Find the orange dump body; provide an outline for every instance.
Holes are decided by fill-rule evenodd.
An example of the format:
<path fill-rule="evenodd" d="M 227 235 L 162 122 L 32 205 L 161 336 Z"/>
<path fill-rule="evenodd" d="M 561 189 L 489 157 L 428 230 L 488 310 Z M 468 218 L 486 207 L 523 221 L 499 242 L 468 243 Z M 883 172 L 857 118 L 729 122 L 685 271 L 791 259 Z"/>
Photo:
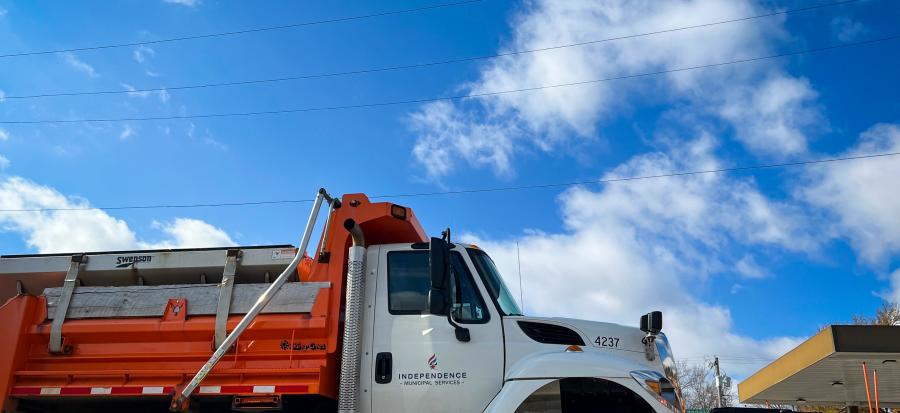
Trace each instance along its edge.
<path fill-rule="evenodd" d="M 183 306 L 190 306 L 174 288 L 163 317 L 71 319 L 64 322 L 62 332 L 66 354 L 55 355 L 48 352 L 50 328 L 45 297 L 24 294 L 12 298 L 0 308 L 0 320 L 4 333 L 0 337 L 0 389 L 5 395 L 3 402 L 7 409 L 20 398 L 101 397 L 171 397 L 175 390 L 189 381 L 212 354 L 215 316 L 187 316 Z M 221 360 L 197 391 L 198 396 L 316 394 L 336 399 L 339 378 L 341 325 L 339 317 L 343 305 L 347 250 L 352 241 L 342 222 L 352 218 L 363 227 L 368 244 L 426 241 L 425 233 L 411 210 L 388 203 L 370 203 L 365 195 L 353 194 L 342 197 L 342 206 L 334 210 L 318 249 L 326 253 L 301 263 L 298 269 L 301 281 L 331 282 L 331 287 L 321 288 L 309 314 L 260 314 L 237 342 L 235 348 Z M 228 321 L 228 332 L 236 325 L 242 316 L 233 314 Z"/>

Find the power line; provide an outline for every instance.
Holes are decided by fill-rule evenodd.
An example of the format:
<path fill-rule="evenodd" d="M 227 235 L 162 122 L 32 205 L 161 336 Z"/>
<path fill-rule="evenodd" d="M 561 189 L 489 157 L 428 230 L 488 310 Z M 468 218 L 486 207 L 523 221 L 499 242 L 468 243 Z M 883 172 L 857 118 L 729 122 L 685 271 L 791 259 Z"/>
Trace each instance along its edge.
<path fill-rule="evenodd" d="M 26 95 L 7 95 L 4 99 L 22 99 L 119 94 L 143 93 L 250 85 L 323 78 L 365 74 L 430 67 L 483 60 L 569 48 L 615 41 L 720 25 L 800 12 L 857 2 L 861 0 L 847 0 L 801 8 L 780 11 L 739 18 L 681 27 L 602 39 L 532 49 L 511 51 L 500 53 L 443 60 L 421 63 L 352 70 L 348 71 L 296 75 L 283 77 L 197 84 L 166 87 L 156 87 L 125 90 L 118 89 L 114 90 L 71 92 L 54 92 Z"/>
<path fill-rule="evenodd" d="M 745 166 L 649 175 L 586 180 L 543 184 L 515 186 L 481 188 L 444 191 L 373 195 L 369 199 L 388 199 L 467 194 L 515 191 L 564 187 L 595 184 L 604 184 L 697 175 L 780 168 L 798 166 L 897 156 L 900 152 L 890 152 L 862 155 L 819 159 L 813 160 Z M 1 209 L 0 213 L 17 212 L 45 212 L 68 211 L 103 210 L 165 209 L 184 208 L 247 206 L 263 205 L 305 203 L 315 201 L 312 199 L 258 201 L 223 203 L 167 204 L 99 207 L 45 208 L 25 209 Z"/>
<path fill-rule="evenodd" d="M 0 58 L 5 58 L 83 51 L 129 47 L 145 45 L 176 42 L 190 40 L 231 36 L 253 33 L 279 30 L 349 21 L 393 15 L 412 13 L 436 9 L 470 4 L 479 2 L 482 0 L 467 0 L 455 2 L 436 4 L 427 6 L 362 15 L 304 22 L 282 25 L 262 27 L 224 32 L 211 33 L 137 42 L 118 43 L 72 48 L 36 51 L 0 54 Z"/>
<path fill-rule="evenodd" d="M 778 58 L 852 47 L 900 39 L 900 35 L 892 36 L 862 41 L 845 43 L 823 47 L 723 62 L 634 74 L 582 81 L 509 90 L 461 95 L 370 103 L 261 111 L 219 113 L 213 114 L 183 115 L 140 117 L 69 119 L 49 119 L 24 121 L 18 120 L 14 121 L 2 120 L 0 124 L 48 124 L 143 121 L 172 120 L 207 118 L 241 117 L 341 110 L 370 108 L 436 102 L 441 101 L 453 101 L 508 94 L 577 86 L 681 72 L 746 63 Z"/>

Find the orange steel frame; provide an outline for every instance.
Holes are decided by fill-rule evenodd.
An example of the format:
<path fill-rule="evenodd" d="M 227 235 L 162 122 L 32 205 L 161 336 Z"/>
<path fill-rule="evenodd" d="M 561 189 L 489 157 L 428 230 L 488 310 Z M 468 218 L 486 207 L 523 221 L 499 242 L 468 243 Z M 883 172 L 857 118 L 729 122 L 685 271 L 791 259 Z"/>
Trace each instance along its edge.
<path fill-rule="evenodd" d="M 10 396 L 12 387 L 139 386 L 161 386 L 175 389 L 189 380 L 213 353 L 214 316 L 184 317 L 186 311 L 175 311 L 174 307 L 187 304 L 174 291 L 164 316 L 160 318 L 82 319 L 65 321 L 62 331 L 67 354 L 55 355 L 48 352 L 50 328 L 45 297 L 22 295 L 12 298 L 0 308 L 0 320 L 6 332 L 0 336 L 0 391 L 4 392 L 3 404 L 7 410 L 15 403 Z M 333 211 L 324 239 L 329 258 L 308 260 L 297 269 L 301 281 L 328 281 L 331 287 L 321 289 L 310 313 L 298 314 L 260 314 L 241 337 L 232 352 L 225 356 L 204 382 L 203 386 L 220 386 L 275 385 L 295 389 L 295 393 L 317 394 L 336 399 L 339 380 L 341 326 L 339 316 L 343 304 L 347 252 L 351 239 L 342 222 L 352 218 L 362 226 L 368 245 L 427 241 L 426 235 L 411 209 L 404 207 L 405 219 L 392 216 L 398 206 L 388 203 L 371 203 L 364 194 L 352 194 L 342 197 L 342 206 Z M 229 332 L 242 316 L 236 315 L 228 319 Z M 117 397 L 104 395 L 91 397 Z"/>

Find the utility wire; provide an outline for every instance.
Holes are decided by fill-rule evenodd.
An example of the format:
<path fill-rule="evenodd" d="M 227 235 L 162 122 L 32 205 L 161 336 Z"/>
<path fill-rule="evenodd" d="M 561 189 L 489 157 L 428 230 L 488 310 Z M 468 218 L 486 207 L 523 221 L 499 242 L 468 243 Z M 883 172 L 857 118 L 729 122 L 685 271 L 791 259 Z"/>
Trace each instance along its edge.
<path fill-rule="evenodd" d="M 563 187 L 596 184 L 604 184 L 697 175 L 757 170 L 839 162 L 897 156 L 900 152 L 891 152 L 820 159 L 803 161 L 723 168 L 638 176 L 620 177 L 531 185 L 480 188 L 460 190 L 429 192 L 370 195 L 369 199 L 389 199 L 481 193 L 515 191 Z M 44 212 L 67 211 L 102 210 L 166 209 L 183 208 L 243 206 L 306 203 L 315 201 L 311 199 L 297 199 L 295 200 L 284 200 L 220 203 L 171 204 L 96 207 L 50 208 L 20 209 L 1 209 L 0 213 L 21 212 Z"/>
<path fill-rule="evenodd" d="M 356 109 L 427 103 L 442 101 L 453 101 L 508 94 L 594 84 L 612 81 L 652 76 L 746 63 L 778 58 L 852 47 L 900 39 L 900 35 L 886 37 L 862 41 L 845 43 L 823 47 L 730 61 L 634 74 L 582 81 L 509 90 L 450 96 L 357 104 L 314 107 L 260 111 L 219 113 L 209 114 L 140 117 L 102 118 L 72 119 L 16 120 L 1 120 L 0 124 L 46 124 L 114 122 L 170 120 L 209 118 L 242 117 L 254 116 Z"/>
<path fill-rule="evenodd" d="M 426 103 L 442 101 L 453 101 L 508 94 L 594 84 L 612 81 L 652 76 L 754 62 L 771 59 L 812 53 L 877 43 L 900 39 L 900 35 L 886 37 L 862 41 L 845 43 L 829 46 L 730 61 L 634 74 L 582 81 L 501 91 L 477 93 L 472 94 L 369 103 L 273 110 L 264 111 L 234 112 L 207 114 L 136 117 L 69 119 L 15 120 L 1 120 L 0 124 L 47 124 L 146 121 L 210 118 L 241 117 L 340 110 L 370 108 Z"/>
<path fill-rule="evenodd" d="M 859 0 L 848 0 L 774 12 L 739 18 L 681 27 L 589 41 L 524 50 L 518 50 L 494 54 L 458 58 L 411 64 L 352 70 L 348 71 L 296 75 L 283 77 L 197 84 L 166 87 L 155 87 L 126 90 L 117 89 L 113 90 L 71 92 L 54 92 L 26 95 L 6 95 L 4 99 L 24 99 L 57 97 L 142 93 L 249 85 L 344 76 L 365 74 L 422 68 L 484 60 L 576 47 L 654 35 L 707 27 L 751 20 L 812 10 L 858 2 Z"/>
<path fill-rule="evenodd" d="M 186 36 L 136 42 L 119 43 L 72 48 L 24 52 L 0 54 L 0 58 L 4 58 L 51 54 L 57 53 L 96 50 L 175 42 L 200 39 L 222 37 L 269 31 L 281 30 L 302 27 L 350 21 L 378 17 L 419 12 L 429 10 L 470 4 L 479 2 L 482 0 L 468 0 L 455 2 L 436 4 L 427 6 L 354 16 L 304 22 L 282 25 L 262 27 L 231 31 Z"/>

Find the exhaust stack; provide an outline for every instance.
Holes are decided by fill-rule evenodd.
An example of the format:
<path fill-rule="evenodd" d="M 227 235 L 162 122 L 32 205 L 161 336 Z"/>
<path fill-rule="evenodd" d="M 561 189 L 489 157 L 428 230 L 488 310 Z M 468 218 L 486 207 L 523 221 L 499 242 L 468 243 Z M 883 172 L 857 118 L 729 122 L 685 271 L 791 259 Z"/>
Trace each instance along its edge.
<path fill-rule="evenodd" d="M 352 241 L 348 256 L 348 270 L 346 282 L 346 303 L 340 380 L 338 404 L 338 412 L 343 413 L 357 413 L 359 388 L 361 325 L 363 314 L 363 299 L 365 292 L 365 258 L 366 252 L 364 235 L 360 226 L 352 219 L 347 219 L 344 223 L 344 227 L 351 233 Z"/>

